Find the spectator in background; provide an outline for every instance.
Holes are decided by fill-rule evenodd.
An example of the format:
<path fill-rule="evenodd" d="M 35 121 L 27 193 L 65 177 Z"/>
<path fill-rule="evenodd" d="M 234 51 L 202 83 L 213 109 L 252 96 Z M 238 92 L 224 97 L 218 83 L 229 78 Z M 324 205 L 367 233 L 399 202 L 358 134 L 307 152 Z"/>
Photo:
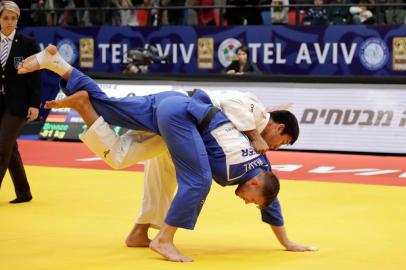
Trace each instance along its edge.
<path fill-rule="evenodd" d="M 118 10 L 114 11 L 115 16 L 112 16 L 115 18 L 115 22 L 112 24 L 125 26 L 129 25 L 132 26 L 136 26 L 138 25 L 137 18 L 136 18 L 134 10 L 130 9 L 134 7 L 132 1 L 130 0 L 112 0 L 113 7 L 118 8 Z"/>
<path fill-rule="evenodd" d="M 49 11 L 46 11 L 46 16 L 47 24 L 48 26 L 52 26 L 56 25 L 57 18 L 57 14 L 56 13 L 55 8 L 58 8 L 57 4 L 56 6 L 54 0 L 46 0 L 45 5 L 45 9 Z"/>
<path fill-rule="evenodd" d="M 349 10 L 352 15 L 352 20 L 354 24 L 373 24 L 375 23 L 375 19 L 372 12 L 368 8 L 365 4 L 369 4 L 367 0 L 361 0 L 359 4 L 361 5 L 357 6 L 353 6 L 349 8 L 351 9 Z"/>
<path fill-rule="evenodd" d="M 186 25 L 197 25 L 199 24 L 198 19 L 198 13 L 200 9 L 198 8 L 194 9 L 189 9 L 185 10 L 185 14 L 184 23 Z M 195 0 L 186 0 L 185 6 L 188 7 L 194 6 L 195 4 Z M 213 10 L 214 12 L 214 9 Z"/>
<path fill-rule="evenodd" d="M 208 8 L 210 9 L 198 9 L 196 10 L 198 14 L 198 24 L 201 25 L 216 25 L 215 18 L 215 13 L 213 8 Z M 213 6 L 214 4 L 214 0 L 195 0 L 194 3 L 195 6 Z"/>
<path fill-rule="evenodd" d="M 37 1 L 32 1 L 30 8 L 31 8 L 31 12 L 30 17 L 31 17 L 32 25 L 39 26 L 43 26 L 47 25 L 46 13 L 44 12 L 45 4 L 44 0 L 35 0 Z"/>
<path fill-rule="evenodd" d="M 384 10 L 388 8 L 386 7 L 379 6 L 383 4 L 384 5 L 390 3 L 388 2 L 392 2 L 392 0 L 368 0 L 368 3 L 371 4 L 375 4 L 378 6 L 369 6 L 368 8 L 372 13 L 373 14 L 375 19 L 375 23 L 380 24 L 386 24 L 385 17 L 385 12 Z"/>
<path fill-rule="evenodd" d="M 289 0 L 272 0 L 272 3 L 273 7 L 271 8 L 272 24 L 287 24 L 288 22 L 288 15 L 289 7 L 281 7 L 284 6 L 289 5 Z"/>
<path fill-rule="evenodd" d="M 294 25 L 298 25 L 303 23 L 303 19 L 305 12 L 313 6 L 313 0 L 291 0 L 289 1 L 291 6 L 289 13 L 288 11 L 288 24 Z M 299 4 L 304 5 L 309 5 L 304 7 L 292 7 L 292 4 L 295 5 Z"/>
<path fill-rule="evenodd" d="M 183 25 L 185 18 L 185 11 L 183 8 L 185 6 L 186 0 L 161 0 L 161 4 L 162 6 L 173 7 L 182 7 L 182 8 L 176 9 L 172 8 L 166 10 L 168 24 L 173 25 Z"/>
<path fill-rule="evenodd" d="M 102 25 L 107 23 L 109 21 L 105 18 L 113 17 L 111 16 L 110 16 L 109 12 L 101 9 L 100 8 L 108 8 L 110 4 L 110 0 L 88 0 L 89 6 L 92 8 L 99 8 L 99 9 L 94 10 L 94 9 L 90 11 L 90 21 L 91 25 L 98 26 Z"/>
<path fill-rule="evenodd" d="M 259 72 L 259 71 L 255 64 L 251 63 L 249 59 L 248 47 L 244 46 L 241 46 L 237 48 L 237 56 L 238 60 L 232 62 L 226 69 L 226 73 L 232 75 L 241 75 L 247 73 L 252 73 Z"/>
<path fill-rule="evenodd" d="M 28 10 L 29 11 L 24 11 L 22 10 L 18 21 L 18 26 L 22 27 L 27 26 L 32 26 L 33 24 L 31 18 L 31 12 Z M 30 1 L 22 0 L 15 0 L 14 2 L 22 9 L 29 9 L 31 6 L 31 5 Z"/>
<path fill-rule="evenodd" d="M 256 6 L 260 4 L 261 0 L 227 0 L 226 5 L 235 5 L 240 7 L 234 8 L 230 8 L 226 9 L 224 16 L 227 21 L 227 25 L 262 25 L 263 23 L 261 13 L 261 9 L 257 7 L 243 7 L 248 5 L 252 6 Z"/>
<path fill-rule="evenodd" d="M 334 7 L 329 7 L 328 12 L 328 17 L 329 23 L 334 25 L 343 24 L 348 24 L 350 20 L 350 16 L 349 7 L 347 6 L 332 6 Z M 332 4 L 349 4 L 349 0 L 333 0 L 329 3 Z"/>
<path fill-rule="evenodd" d="M 392 7 L 388 7 L 385 12 L 385 16 L 387 24 L 406 24 L 406 11 L 405 7 L 401 7 L 391 6 Z M 404 0 L 392 0 L 391 3 L 396 4 L 403 4 L 404 2 Z"/>
<path fill-rule="evenodd" d="M 263 25 L 263 22 L 261 14 L 261 8 L 257 7 L 252 7 L 250 8 L 245 8 L 244 11 L 244 16 L 246 20 L 247 25 Z M 260 0 L 247 0 L 246 3 L 246 4 L 256 6 L 260 5 L 262 1 Z"/>
<path fill-rule="evenodd" d="M 116 26 L 122 25 L 121 24 L 121 13 L 120 7 L 121 9 L 121 3 L 120 5 L 121 0 L 110 0 L 110 7 L 114 8 L 110 10 L 111 15 L 110 20 L 111 18 L 111 25 Z"/>
<path fill-rule="evenodd" d="M 383 24 L 387 23 L 385 21 L 385 14 L 384 9 L 388 8 L 386 7 L 379 6 L 381 4 L 388 4 L 388 2 L 392 2 L 392 0 L 388 1 L 389 0 L 368 0 L 367 3 L 370 4 L 378 4 L 378 6 L 370 6 L 367 8 L 372 12 L 374 20 L 373 24 L 374 23 Z"/>
<path fill-rule="evenodd" d="M 41 19 L 46 20 L 46 24 L 50 26 L 73 26 L 80 25 L 81 22 L 78 14 L 80 11 L 71 10 L 80 7 L 84 7 L 87 0 L 39 0 L 32 4 L 31 9 L 36 12 L 40 13 L 42 8 L 48 10 L 48 11 L 42 13 L 42 15 L 32 15 L 34 22 L 38 16 L 40 20 Z"/>
<path fill-rule="evenodd" d="M 90 19 L 90 15 L 88 10 L 77 10 L 76 13 L 76 17 L 77 25 L 80 26 L 90 26 L 91 24 Z M 75 0 L 75 4 L 77 8 L 86 8 L 86 9 L 90 7 L 89 1 L 87 0 Z"/>
<path fill-rule="evenodd" d="M 297 4 L 308 5 L 310 6 L 298 8 L 300 10 L 304 11 L 304 12 L 308 10 L 312 5 L 313 7 L 313 1 L 315 0 L 290 0 L 291 5 L 292 4 Z"/>
<path fill-rule="evenodd" d="M 229 25 L 243 25 L 245 20 L 243 16 L 243 8 L 239 7 L 235 8 L 227 8 L 225 12 L 224 17 L 227 21 L 228 26 Z M 246 3 L 242 0 L 227 0 L 225 5 L 229 5 L 242 6 Z"/>
<path fill-rule="evenodd" d="M 323 5 L 324 5 L 324 1 L 322 0 L 314 0 L 313 5 L 314 3 L 314 6 L 307 10 L 303 18 L 303 24 L 306 25 L 326 25 L 328 21 L 327 14 L 327 12 Z"/>
<path fill-rule="evenodd" d="M 145 10 L 140 10 L 142 11 L 138 13 L 141 14 L 145 14 L 146 12 L 146 19 L 138 17 L 140 25 L 144 25 L 145 24 L 140 22 L 146 20 L 146 25 L 153 26 L 157 26 L 162 24 L 161 20 L 162 16 L 162 10 L 155 9 L 160 6 L 160 0 L 143 0 L 143 7 L 149 8 L 151 9 Z"/>
<path fill-rule="evenodd" d="M 65 9 L 60 15 L 57 22 L 58 25 L 66 26 L 73 25 L 77 25 L 77 22 L 75 21 L 76 17 L 74 16 L 73 15 L 74 11 L 68 9 L 72 9 L 76 7 L 74 0 L 59 0 L 59 5 L 64 9 Z"/>

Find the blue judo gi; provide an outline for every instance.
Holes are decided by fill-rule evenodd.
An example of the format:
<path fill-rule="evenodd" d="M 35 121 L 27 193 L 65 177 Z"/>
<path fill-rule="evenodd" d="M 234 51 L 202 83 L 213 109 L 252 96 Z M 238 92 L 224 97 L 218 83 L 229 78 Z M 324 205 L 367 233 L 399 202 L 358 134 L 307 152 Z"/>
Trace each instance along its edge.
<path fill-rule="evenodd" d="M 199 126 L 213 106 L 207 94 L 203 91 L 197 91 L 191 98 L 180 92 L 171 91 L 145 96 L 130 96 L 122 98 L 108 97 L 91 78 L 74 68 L 68 82 L 61 80 L 61 86 L 68 96 L 80 90 L 86 90 L 89 94 L 90 101 L 98 114 L 102 116 L 107 123 L 135 130 L 148 130 L 160 135 L 166 143 L 175 166 L 178 189 L 167 215 L 165 221 L 169 225 L 193 230 L 211 185 L 212 179 L 221 185 L 231 185 L 242 184 L 265 170 L 271 169 L 268 159 L 264 155 L 260 155 L 248 149 L 242 149 L 238 161 L 233 164 L 229 164 L 222 148 L 213 136 L 212 131 L 230 122 L 221 111 L 215 114 L 204 130 L 199 130 Z M 279 226 L 284 224 L 278 199 L 273 204 L 262 210 L 262 218 L 265 222 Z"/>

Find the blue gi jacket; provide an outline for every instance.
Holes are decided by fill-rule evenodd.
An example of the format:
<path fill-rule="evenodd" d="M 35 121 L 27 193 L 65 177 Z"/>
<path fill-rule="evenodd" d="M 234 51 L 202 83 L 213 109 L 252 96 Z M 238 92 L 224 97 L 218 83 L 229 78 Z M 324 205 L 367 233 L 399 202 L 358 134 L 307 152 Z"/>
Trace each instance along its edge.
<path fill-rule="evenodd" d="M 62 83 L 68 95 L 83 89 L 87 90 L 90 100 L 96 111 L 100 115 L 110 124 L 137 130 L 148 130 L 161 135 L 167 144 L 176 168 L 178 191 L 169 210 L 165 221 L 168 225 L 189 229 L 193 229 L 210 188 L 212 178 L 221 185 L 234 185 L 243 183 L 261 172 L 265 168 L 270 170 L 270 164 L 266 157 L 258 154 L 254 151 L 245 135 L 237 130 L 222 112 L 217 112 L 203 131 L 197 129 L 213 105 L 205 92 L 199 90 L 191 99 L 178 92 L 169 91 L 147 96 L 131 96 L 123 98 L 117 98 L 107 97 L 94 81 L 74 68 L 68 82 Z M 275 225 L 283 225 L 283 220 L 278 200 L 262 211 L 263 221 Z"/>

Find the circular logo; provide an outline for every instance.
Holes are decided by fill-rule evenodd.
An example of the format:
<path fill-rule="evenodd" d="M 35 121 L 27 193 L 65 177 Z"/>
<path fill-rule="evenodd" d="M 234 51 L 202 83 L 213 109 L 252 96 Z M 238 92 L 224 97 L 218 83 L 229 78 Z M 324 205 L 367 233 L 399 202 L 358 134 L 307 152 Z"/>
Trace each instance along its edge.
<path fill-rule="evenodd" d="M 74 64 L 76 60 L 78 55 L 78 51 L 76 46 L 71 40 L 67 39 L 60 40 L 57 44 L 58 51 L 62 58 L 70 64 L 72 65 Z"/>
<path fill-rule="evenodd" d="M 218 58 L 221 64 L 225 67 L 229 66 L 234 59 L 236 59 L 236 49 L 241 46 L 241 42 L 233 38 L 229 38 L 229 39 L 224 40 L 220 45 L 218 49 Z"/>
<path fill-rule="evenodd" d="M 382 68 L 388 62 L 389 56 L 389 51 L 384 41 L 378 38 L 369 38 L 362 44 L 360 48 L 359 55 L 361 62 L 364 67 L 369 70 L 378 70 Z"/>

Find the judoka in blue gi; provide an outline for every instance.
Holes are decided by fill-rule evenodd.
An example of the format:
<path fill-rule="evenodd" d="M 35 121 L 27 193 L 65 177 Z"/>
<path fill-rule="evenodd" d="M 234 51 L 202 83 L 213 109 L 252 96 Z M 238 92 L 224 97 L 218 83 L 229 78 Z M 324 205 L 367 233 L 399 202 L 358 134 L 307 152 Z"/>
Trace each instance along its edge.
<path fill-rule="evenodd" d="M 62 101 L 47 102 L 48 107 L 72 107 L 79 111 L 86 123 L 90 126 L 101 114 L 108 123 L 136 130 L 148 130 L 160 135 L 166 143 L 176 168 L 178 191 L 168 212 L 165 222 L 156 238 L 150 243 L 150 248 L 157 252 L 169 260 L 183 262 L 192 261 L 187 257 L 182 255 L 173 244 L 173 238 L 177 228 L 193 229 L 210 187 L 212 178 L 221 185 L 228 185 L 239 184 L 236 194 L 247 202 L 252 202 L 263 208 L 273 203 L 267 211 L 262 211 L 265 217 L 270 214 L 272 218 L 281 219 L 279 203 L 274 201 L 279 190 L 279 183 L 276 177 L 272 174 L 269 162 L 265 156 L 259 155 L 248 146 L 230 160 L 225 154 L 216 137 L 220 135 L 233 137 L 233 129 L 227 118 L 212 105 L 210 99 L 204 91 L 198 91 L 190 98 L 181 93 L 171 91 L 143 97 L 109 98 L 100 90 L 95 82 L 77 70 L 69 66 L 57 53 L 55 47 L 49 46 L 46 50 L 24 61 L 20 66 L 19 72 L 23 73 L 33 71 L 40 68 L 50 69 L 60 75 L 67 81 L 65 88 L 69 97 Z"/>

